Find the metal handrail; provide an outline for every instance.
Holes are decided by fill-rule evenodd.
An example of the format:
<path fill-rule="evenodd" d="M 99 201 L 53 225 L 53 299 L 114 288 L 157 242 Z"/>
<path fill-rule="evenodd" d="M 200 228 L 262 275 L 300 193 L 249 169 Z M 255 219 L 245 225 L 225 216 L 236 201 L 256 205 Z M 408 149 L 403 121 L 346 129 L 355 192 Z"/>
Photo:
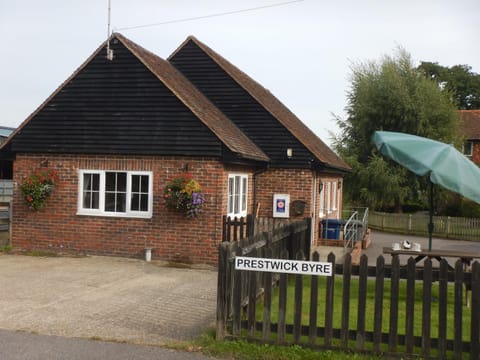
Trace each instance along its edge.
<path fill-rule="evenodd" d="M 357 235 L 358 215 L 358 211 L 354 211 L 350 217 L 345 224 L 344 229 L 344 248 L 346 251 L 349 247 L 349 245 L 353 248 L 354 241 L 357 241 Z"/>

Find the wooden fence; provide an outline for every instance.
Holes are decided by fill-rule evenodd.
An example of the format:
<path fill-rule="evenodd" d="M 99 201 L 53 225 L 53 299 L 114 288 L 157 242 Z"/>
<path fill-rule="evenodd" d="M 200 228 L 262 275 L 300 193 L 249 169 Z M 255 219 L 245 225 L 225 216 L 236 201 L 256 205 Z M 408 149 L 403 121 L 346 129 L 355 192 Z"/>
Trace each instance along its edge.
<path fill-rule="evenodd" d="M 291 219 L 285 218 L 276 218 L 256 217 L 252 214 L 249 214 L 245 217 L 239 217 L 231 218 L 227 216 L 223 216 L 222 237 L 222 241 L 235 242 L 257 234 L 274 231 L 274 230 L 287 225 L 293 222 Z"/>
<path fill-rule="evenodd" d="M 397 214 L 377 212 L 370 211 L 369 216 L 369 227 L 376 230 L 385 231 L 397 232 L 414 235 L 424 236 L 428 236 L 428 228 L 429 216 L 426 214 Z M 442 238 L 459 239 L 476 241 L 480 241 L 480 219 L 474 218 L 465 218 L 442 216 L 433 216 L 434 229 L 433 236 Z"/>
<path fill-rule="evenodd" d="M 360 265 L 352 265 L 350 254 L 346 254 L 344 264 L 335 264 L 335 254 L 329 254 L 328 260 L 335 270 L 332 277 L 281 274 L 234 270 L 234 256 L 244 256 L 274 258 L 287 258 L 286 239 L 305 237 L 308 227 L 304 224 L 294 224 L 269 234 L 235 243 L 222 243 L 219 249 L 219 266 L 217 300 L 217 339 L 244 338 L 267 343 L 294 344 L 316 348 L 338 349 L 411 356 L 420 355 L 429 358 L 480 358 L 480 263 L 474 262 L 471 272 L 466 272 L 460 259 L 456 262 L 454 271 L 449 271 L 447 262 L 443 259 L 439 268 L 434 268 L 428 258 L 420 269 L 412 257 L 406 266 L 400 266 L 398 257 L 394 257 L 391 266 L 386 266 L 382 256 L 378 257 L 375 267 L 369 267 L 367 256 L 361 256 Z M 471 289 L 471 306 L 467 308 L 464 290 L 466 285 Z M 314 253 L 312 261 L 318 261 L 320 254 Z M 305 258 L 301 248 L 296 258 Z"/>

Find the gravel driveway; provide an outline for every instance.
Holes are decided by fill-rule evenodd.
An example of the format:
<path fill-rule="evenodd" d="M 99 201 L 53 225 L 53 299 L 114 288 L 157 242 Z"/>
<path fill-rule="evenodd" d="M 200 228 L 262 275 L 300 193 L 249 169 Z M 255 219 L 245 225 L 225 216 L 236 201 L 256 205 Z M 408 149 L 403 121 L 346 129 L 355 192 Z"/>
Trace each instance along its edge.
<path fill-rule="evenodd" d="M 132 343 L 161 345 L 173 340 L 188 340 L 198 335 L 215 321 L 217 273 L 211 269 L 196 269 L 174 268 L 158 262 L 108 257 L 36 257 L 0 254 L 0 328 L 61 336 L 91 338 L 106 340 L 127 341 Z"/>

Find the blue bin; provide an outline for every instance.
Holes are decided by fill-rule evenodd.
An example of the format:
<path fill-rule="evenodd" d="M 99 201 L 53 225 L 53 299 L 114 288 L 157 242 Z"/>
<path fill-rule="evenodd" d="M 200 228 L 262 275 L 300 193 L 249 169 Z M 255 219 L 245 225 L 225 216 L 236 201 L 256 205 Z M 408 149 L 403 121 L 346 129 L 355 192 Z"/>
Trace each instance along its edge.
<path fill-rule="evenodd" d="M 326 219 L 322 220 L 322 238 L 325 239 L 333 239 L 337 240 L 340 238 L 340 234 L 341 228 L 343 224 L 342 220 L 338 219 Z"/>

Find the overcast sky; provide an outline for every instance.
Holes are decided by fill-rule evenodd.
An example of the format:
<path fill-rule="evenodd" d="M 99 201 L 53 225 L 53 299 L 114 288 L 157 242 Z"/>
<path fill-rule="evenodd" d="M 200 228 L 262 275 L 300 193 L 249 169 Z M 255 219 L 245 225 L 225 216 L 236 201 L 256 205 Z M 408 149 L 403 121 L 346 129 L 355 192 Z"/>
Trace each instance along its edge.
<path fill-rule="evenodd" d="M 111 29 L 117 31 L 163 58 L 167 58 L 183 41 L 188 35 L 194 35 L 271 91 L 321 138 L 329 144 L 329 131 L 338 132 L 332 113 L 344 116 L 351 64 L 379 59 L 384 55 L 393 55 L 398 45 L 407 50 L 415 62 L 430 61 L 446 66 L 469 64 L 475 73 L 480 73 L 480 0 L 305 0 L 301 1 L 275 0 L 111 0 Z M 107 38 L 108 0 L 0 0 L 0 32 L 2 39 L 0 62 L 0 125 L 16 127 L 29 115 Z M 182 19 L 250 9 L 259 7 L 265 8 L 190 21 L 170 22 Z M 169 24 L 131 29 L 125 28 L 165 22 Z M 285 5 L 265 7 L 283 3 Z"/>

